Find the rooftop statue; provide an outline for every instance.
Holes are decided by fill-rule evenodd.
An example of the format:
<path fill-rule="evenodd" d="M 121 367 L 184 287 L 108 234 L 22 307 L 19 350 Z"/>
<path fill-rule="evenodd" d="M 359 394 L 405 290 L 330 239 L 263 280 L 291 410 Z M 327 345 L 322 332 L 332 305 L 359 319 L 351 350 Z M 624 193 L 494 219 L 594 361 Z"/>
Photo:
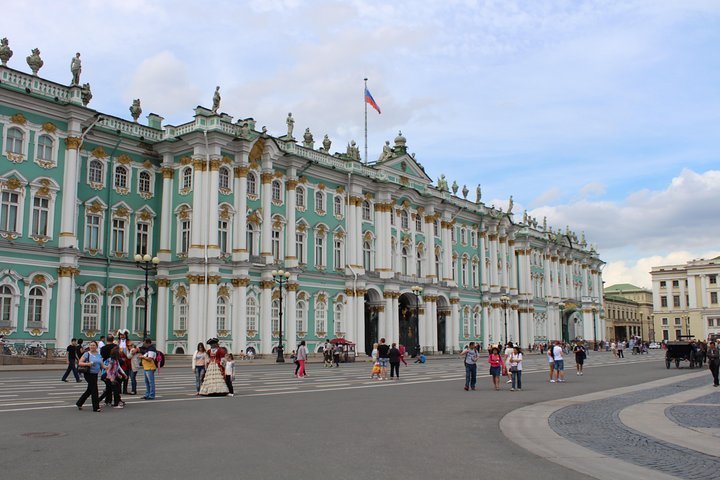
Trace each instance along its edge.
<path fill-rule="evenodd" d="M 221 97 L 219 92 L 220 88 L 219 86 L 216 86 L 216 89 L 213 98 L 212 113 L 217 113 L 220 106 Z"/>
<path fill-rule="evenodd" d="M 528 217 L 527 210 L 524 210 L 523 215 L 523 222 L 524 224 L 528 224 Z"/>
<path fill-rule="evenodd" d="M 2 66 L 7 66 L 7 63 L 13 55 L 13 51 L 9 48 L 9 40 L 6 38 L 2 38 L 0 41 L 0 61 L 2 62 Z"/>
<path fill-rule="evenodd" d="M 511 214 L 514 206 L 513 196 L 511 195 L 509 199 L 507 214 Z"/>
<path fill-rule="evenodd" d="M 241 125 L 240 132 L 240 136 L 243 138 L 248 138 L 250 130 L 249 125 L 247 121 L 246 121 Z"/>
<path fill-rule="evenodd" d="M 479 183 L 476 188 L 476 202 L 478 205 L 481 201 L 481 194 L 482 194 L 481 190 L 481 186 Z"/>
<path fill-rule="evenodd" d="M 388 140 L 386 140 L 385 144 L 383 147 L 382 152 L 379 158 L 378 157 L 378 162 L 382 162 L 391 158 L 393 153 L 393 151 Z"/>
<path fill-rule="evenodd" d="M 134 99 L 131 106 L 130 105 L 129 110 L 134 121 L 135 122 L 137 123 L 140 116 L 142 112 L 140 101 L 140 99 Z"/>
<path fill-rule="evenodd" d="M 293 132 L 295 120 L 294 119 L 291 112 L 290 111 L 286 120 L 287 128 L 287 137 L 291 139 L 293 138 Z"/>
<path fill-rule="evenodd" d="M 440 191 L 445 192 L 449 190 L 448 187 L 447 181 L 444 174 L 441 174 L 438 180 L 438 184 L 437 186 Z"/>
<path fill-rule="evenodd" d="M 71 60 L 70 69 L 72 74 L 72 78 L 71 85 L 76 86 L 80 85 L 81 64 L 80 54 L 78 51 L 75 56 Z"/>
<path fill-rule="evenodd" d="M 463 185 L 462 194 L 464 199 L 467 199 L 467 196 L 469 192 L 469 190 L 466 185 Z"/>
<path fill-rule="evenodd" d="M 328 153 L 330 152 L 331 145 L 331 141 L 329 138 L 327 134 L 325 134 L 322 142 L 323 146 L 325 152 Z"/>
<path fill-rule="evenodd" d="M 459 186 L 455 180 L 452 185 L 452 189 L 453 195 L 456 195 L 459 188 Z"/>
<path fill-rule="evenodd" d="M 547 231 L 548 229 L 547 221 L 547 217 L 545 215 L 543 218 L 543 231 Z"/>
<path fill-rule="evenodd" d="M 37 76 L 38 72 L 42 67 L 44 63 L 40 56 L 41 51 L 37 48 L 34 48 L 31 55 L 26 57 L 26 62 L 30 67 L 34 76 Z"/>
<path fill-rule="evenodd" d="M 305 131 L 303 137 L 303 145 L 304 147 L 312 149 L 314 146 L 314 138 L 308 126 Z"/>
<path fill-rule="evenodd" d="M 81 92 L 81 99 L 84 106 L 87 106 L 93 97 L 91 91 L 90 83 L 86 83 L 82 85 Z"/>
<path fill-rule="evenodd" d="M 360 160 L 360 153 L 355 141 L 353 139 L 349 145 L 348 144 L 347 151 L 347 156 L 352 159 L 355 160 Z"/>

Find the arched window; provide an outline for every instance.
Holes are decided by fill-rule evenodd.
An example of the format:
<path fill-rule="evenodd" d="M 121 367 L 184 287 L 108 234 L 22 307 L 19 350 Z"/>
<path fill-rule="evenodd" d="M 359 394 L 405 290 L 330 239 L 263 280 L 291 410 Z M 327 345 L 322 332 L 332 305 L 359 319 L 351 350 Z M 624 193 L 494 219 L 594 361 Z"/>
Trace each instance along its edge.
<path fill-rule="evenodd" d="M 13 302 L 13 291 L 8 285 L 0 286 L 0 325 L 6 326 L 10 326 L 12 320 Z"/>
<path fill-rule="evenodd" d="M 226 167 L 221 167 L 219 170 L 219 188 L 225 190 L 230 190 L 230 169 Z"/>
<path fill-rule="evenodd" d="M 306 309 L 307 311 L 306 301 L 301 300 L 296 303 L 296 332 L 306 332 Z"/>
<path fill-rule="evenodd" d="M 271 308 L 271 329 L 273 336 L 277 336 L 279 332 L 279 324 L 280 326 L 279 315 L 280 303 L 277 299 L 272 301 Z"/>
<path fill-rule="evenodd" d="M 177 302 L 178 310 L 177 308 L 176 326 L 178 330 L 187 331 L 188 306 L 186 297 L 183 296 L 178 298 Z"/>
<path fill-rule="evenodd" d="M 435 273 L 438 279 L 441 280 L 442 278 L 442 264 L 440 260 L 440 252 L 436 249 L 435 256 Z"/>
<path fill-rule="evenodd" d="M 338 217 L 342 215 L 342 197 L 338 195 L 337 194 L 334 198 L 334 214 L 337 218 Z"/>
<path fill-rule="evenodd" d="M 89 294 L 84 298 L 83 307 L 82 330 L 87 331 L 98 331 L 98 325 L 99 297 L 95 294 Z"/>
<path fill-rule="evenodd" d="M 271 232 L 271 252 L 272 256 L 276 262 L 280 262 L 281 258 L 281 247 L 282 227 L 277 228 L 273 228 Z"/>
<path fill-rule="evenodd" d="M 363 244 L 363 267 L 366 271 L 370 271 L 372 269 L 371 260 L 371 253 L 372 251 L 371 242 L 366 240 Z"/>
<path fill-rule="evenodd" d="M 409 217 L 407 211 L 403 210 L 400 211 L 401 223 L 401 228 L 406 229 L 410 228 L 409 227 Z"/>
<path fill-rule="evenodd" d="M 467 242 L 467 232 L 465 228 L 463 226 L 460 230 L 460 236 L 461 244 L 465 245 Z"/>
<path fill-rule="evenodd" d="M 114 184 L 115 188 L 119 188 L 126 189 L 127 187 L 128 175 L 128 171 L 126 167 L 120 165 L 115 167 L 115 180 Z"/>
<path fill-rule="evenodd" d="M 43 320 L 44 296 L 42 288 L 38 287 L 34 287 L 30 289 L 28 296 L 27 321 L 27 326 L 38 326 L 42 324 Z"/>
<path fill-rule="evenodd" d="M 325 210 L 324 200 L 325 196 L 323 192 L 321 191 L 316 191 L 315 194 L 315 208 L 316 212 L 324 212 Z"/>
<path fill-rule="evenodd" d="M 117 331 L 121 326 L 121 322 L 123 306 L 123 301 L 121 297 L 116 296 L 111 299 L 110 310 L 110 315 L 108 327 L 108 331 L 113 332 Z"/>
<path fill-rule="evenodd" d="M 437 237 L 439 236 L 439 220 L 434 220 L 433 225 L 434 236 Z"/>
<path fill-rule="evenodd" d="M 192 168 L 188 166 L 183 169 L 182 174 L 182 190 L 189 190 L 192 188 L 193 172 Z"/>
<path fill-rule="evenodd" d="M 338 333 L 345 333 L 344 326 L 344 305 L 340 302 L 336 302 L 334 309 L 334 332 L 337 336 Z"/>
<path fill-rule="evenodd" d="M 38 139 L 37 154 L 37 158 L 41 160 L 45 160 L 49 161 L 52 160 L 53 139 L 48 135 L 40 135 Z"/>
<path fill-rule="evenodd" d="M 253 335 L 257 332 L 257 321 L 258 317 L 257 304 L 255 297 L 251 296 L 247 296 L 246 306 L 247 328 L 247 332 L 254 332 Z"/>
<path fill-rule="evenodd" d="M 227 330 L 227 303 L 224 297 L 219 297 L 217 300 L 216 314 L 217 324 L 217 332 Z"/>
<path fill-rule="evenodd" d="M 7 136 L 7 144 L 4 150 L 18 155 L 23 153 L 23 149 L 24 133 L 18 128 L 13 127 L 13 128 L 8 129 Z"/>
<path fill-rule="evenodd" d="M 280 181 L 276 180 L 275 179 L 272 183 L 271 187 L 272 193 L 272 201 L 277 203 L 281 202 L 282 187 Z"/>
<path fill-rule="evenodd" d="M 247 194 L 250 195 L 257 195 L 257 180 L 255 174 L 252 172 L 248 172 L 247 177 Z"/>
<path fill-rule="evenodd" d="M 366 200 L 364 200 L 362 204 L 362 219 L 366 221 L 371 221 L 371 209 L 370 202 Z"/>
<path fill-rule="evenodd" d="M 296 206 L 300 208 L 305 208 L 306 206 L 306 197 L 305 192 L 306 194 L 304 187 L 300 186 L 296 187 Z"/>
<path fill-rule="evenodd" d="M 99 184 L 103 184 L 104 170 L 104 165 L 100 160 L 94 159 L 90 161 L 88 172 L 88 178 L 89 182 Z"/>
<path fill-rule="evenodd" d="M 408 275 L 409 255 L 408 249 L 404 246 L 402 249 L 402 254 L 401 273 L 404 275 Z"/>
<path fill-rule="evenodd" d="M 143 332 L 145 329 L 145 297 L 138 297 L 135 302 L 134 317 L 134 323 L 132 331 L 137 332 Z M 149 332 L 150 327 L 148 323 L 147 327 Z"/>
<path fill-rule="evenodd" d="M 324 302 L 315 302 L 315 332 L 321 336 L 325 336 L 327 332 L 327 304 Z"/>
<path fill-rule="evenodd" d="M 146 171 L 139 172 L 138 181 L 138 189 L 139 193 L 145 194 L 149 194 L 151 191 L 151 178 L 150 173 Z"/>

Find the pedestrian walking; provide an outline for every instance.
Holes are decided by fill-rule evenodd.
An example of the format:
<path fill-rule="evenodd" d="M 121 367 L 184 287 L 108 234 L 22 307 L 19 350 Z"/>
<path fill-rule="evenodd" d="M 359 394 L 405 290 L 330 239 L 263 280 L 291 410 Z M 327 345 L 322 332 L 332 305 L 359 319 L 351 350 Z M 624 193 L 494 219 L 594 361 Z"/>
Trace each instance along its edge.
<path fill-rule="evenodd" d="M 120 364 L 120 353 L 119 346 L 115 345 L 112 349 L 107 359 L 104 360 L 103 379 L 110 387 L 110 393 L 108 398 L 106 398 L 106 405 L 110 399 L 113 408 L 123 408 L 125 403 L 121 398 L 121 384 L 122 380 L 126 375 Z"/>
<path fill-rule="evenodd" d="M 130 395 L 137 395 L 137 375 L 141 368 L 140 354 L 139 349 L 132 341 L 128 341 L 128 358 L 130 361 L 130 369 L 129 373 L 130 379 L 130 392 L 127 393 Z"/>
<path fill-rule="evenodd" d="M 334 349 L 333 354 L 333 360 L 336 367 L 337 368 L 339 368 L 340 361 L 343 350 L 343 346 L 339 344 L 337 344 Z"/>
<path fill-rule="evenodd" d="M 305 340 L 302 340 L 297 350 L 298 372 L 297 377 L 302 379 L 305 375 L 305 362 L 306 364 L 308 354 Z"/>
<path fill-rule="evenodd" d="M 617 345 L 617 352 L 618 358 L 624 358 L 624 353 L 623 353 L 625 346 L 625 342 L 623 341 L 619 341 Z"/>
<path fill-rule="evenodd" d="M 511 391 L 522 390 L 522 368 L 523 354 L 519 344 L 513 347 L 513 351 L 510 355 L 508 360 L 509 370 L 511 377 Z"/>
<path fill-rule="evenodd" d="M 561 382 L 565 382 L 564 367 L 563 350 L 561 346 L 560 342 L 556 342 L 552 348 L 554 361 L 555 379 L 550 380 L 551 383 Z"/>
<path fill-rule="evenodd" d="M 587 355 L 584 346 L 579 343 L 575 345 L 573 352 L 574 351 L 576 363 L 576 375 L 583 376 L 583 369 L 584 361 Z"/>
<path fill-rule="evenodd" d="M 408 364 L 405 359 L 406 349 L 404 345 L 400 344 L 398 348 L 398 349 L 400 353 L 400 359 L 402 363 L 406 366 L 408 366 Z"/>
<path fill-rule="evenodd" d="M 391 347 L 389 351 L 390 377 L 399 380 L 400 353 L 396 343 L 392 343 Z"/>
<path fill-rule="evenodd" d="M 546 353 L 549 365 L 549 379 L 550 383 L 554 383 L 554 378 L 553 380 L 554 372 L 554 364 L 553 347 L 551 343 L 547 348 Z"/>
<path fill-rule="evenodd" d="M 84 404 L 88 397 L 91 397 L 92 406 L 94 412 L 101 412 L 99 399 L 97 382 L 99 374 L 102 368 L 102 358 L 97 350 L 98 344 L 94 340 L 89 343 L 89 351 L 85 352 L 78 362 L 79 366 L 86 370 L 83 375 L 87 383 L 87 387 L 85 391 L 81 396 L 76 403 L 78 410 L 82 410 Z"/>
<path fill-rule="evenodd" d="M 386 381 L 388 377 L 389 353 L 390 347 L 384 342 L 386 342 L 385 338 L 381 338 L 380 343 L 378 347 L 378 361 L 380 365 L 381 371 L 381 378 Z"/>
<path fill-rule="evenodd" d="M 477 363 L 479 356 L 476 348 L 475 347 L 475 342 L 470 342 L 467 347 L 462 351 L 460 356 L 464 359 L 465 373 L 465 383 L 464 390 L 468 391 L 469 389 L 476 390 L 477 368 Z"/>
<path fill-rule="evenodd" d="M 225 378 L 225 382 L 229 392 L 227 396 L 233 397 L 234 395 L 233 383 L 235 376 L 235 365 L 234 358 L 232 353 L 227 353 L 225 357 L 224 374 Z"/>
<path fill-rule="evenodd" d="M 706 355 L 708 363 L 708 367 L 710 371 L 713 378 L 713 387 L 719 387 L 719 381 L 718 377 L 720 366 L 720 352 L 715 342 L 711 341 L 708 345 Z"/>
<path fill-rule="evenodd" d="M 195 375 L 196 395 L 197 397 L 199 394 L 201 385 L 204 379 L 207 367 L 209 362 L 209 358 L 204 345 L 201 341 L 197 346 L 197 348 L 192 357 L 192 369 Z"/>
<path fill-rule="evenodd" d="M 69 344 L 66 349 L 67 353 L 67 358 L 68 366 L 64 374 L 61 379 L 63 382 L 67 382 L 67 379 L 70 373 L 72 372 L 78 384 L 81 380 L 77 368 L 77 363 L 79 359 L 77 341 L 76 337 L 71 340 L 70 346 Z"/>
<path fill-rule="evenodd" d="M 509 360 L 510 355 L 514 352 L 513 351 L 514 346 L 512 341 L 508 341 L 506 345 L 504 350 L 503 355 L 504 364 L 507 365 Z M 507 383 L 509 384 L 513 381 L 510 377 L 506 382 Z"/>
<path fill-rule="evenodd" d="M 492 382 L 494 387 L 496 391 L 500 391 L 500 377 L 504 366 L 504 362 L 498 347 L 493 347 L 490 352 L 488 359 L 488 362 L 490 366 L 489 372 L 492 378 Z"/>
<path fill-rule="evenodd" d="M 150 338 L 146 338 L 143 343 L 143 347 L 141 350 L 141 365 L 143 370 L 145 383 L 145 394 L 142 398 L 145 400 L 154 400 L 156 395 L 155 384 L 155 375 L 157 368 L 156 361 L 157 355 L 157 351 Z"/>
<path fill-rule="evenodd" d="M 104 391 L 100 396 L 100 401 L 104 401 L 106 406 L 110 406 L 112 404 L 113 388 L 111 383 L 104 374 L 101 374 L 101 379 L 105 385 Z M 115 345 L 115 340 L 113 335 L 107 335 L 107 342 L 101 347 L 98 348 L 103 361 L 104 367 Z M 106 338 L 101 336 L 101 342 L 102 344 L 102 338 Z"/>
<path fill-rule="evenodd" d="M 329 339 L 327 339 L 323 347 L 323 368 L 332 368 L 332 363 L 334 350 L 330 343 Z"/>

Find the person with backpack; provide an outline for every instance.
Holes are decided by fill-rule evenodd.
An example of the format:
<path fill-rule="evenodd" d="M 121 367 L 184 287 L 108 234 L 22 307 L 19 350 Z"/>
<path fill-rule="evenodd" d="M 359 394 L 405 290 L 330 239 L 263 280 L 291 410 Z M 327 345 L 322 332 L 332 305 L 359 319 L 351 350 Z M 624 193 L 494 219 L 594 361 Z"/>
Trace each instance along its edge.
<path fill-rule="evenodd" d="M 142 398 L 145 400 L 154 400 L 156 395 L 155 386 L 155 375 L 157 368 L 156 360 L 157 356 L 157 351 L 150 338 L 146 338 L 140 351 L 141 353 L 141 364 L 144 374 L 146 393 Z"/>
<path fill-rule="evenodd" d="M 467 347 L 467 348 L 462 351 L 460 357 L 464 359 L 465 373 L 466 373 L 464 390 L 468 391 L 471 387 L 472 391 L 476 389 L 477 369 L 477 362 L 479 357 L 478 352 L 475 347 L 475 342 L 470 342 Z"/>

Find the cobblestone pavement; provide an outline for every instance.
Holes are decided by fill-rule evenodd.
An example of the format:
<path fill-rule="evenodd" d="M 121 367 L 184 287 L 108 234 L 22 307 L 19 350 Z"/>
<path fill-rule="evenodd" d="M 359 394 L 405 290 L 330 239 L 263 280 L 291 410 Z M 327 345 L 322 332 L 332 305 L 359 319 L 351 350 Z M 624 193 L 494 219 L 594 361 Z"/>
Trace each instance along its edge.
<path fill-rule="evenodd" d="M 565 407 L 552 414 L 549 420 L 551 428 L 560 435 L 584 447 L 605 455 L 682 478 L 694 480 L 717 479 L 720 468 L 720 459 L 647 436 L 625 426 L 619 419 L 619 412 L 628 406 L 681 392 L 686 389 L 700 387 L 708 382 L 704 377 L 688 380 L 682 380 L 667 386 L 622 395 L 605 399 Z"/>
<path fill-rule="evenodd" d="M 678 405 L 670 408 L 666 410 L 666 416 L 674 422 L 682 426 L 698 428 L 720 428 L 720 406 Z"/>
<path fill-rule="evenodd" d="M 720 405 L 720 391 L 708 395 L 700 397 L 689 402 L 689 404 L 716 404 Z"/>

